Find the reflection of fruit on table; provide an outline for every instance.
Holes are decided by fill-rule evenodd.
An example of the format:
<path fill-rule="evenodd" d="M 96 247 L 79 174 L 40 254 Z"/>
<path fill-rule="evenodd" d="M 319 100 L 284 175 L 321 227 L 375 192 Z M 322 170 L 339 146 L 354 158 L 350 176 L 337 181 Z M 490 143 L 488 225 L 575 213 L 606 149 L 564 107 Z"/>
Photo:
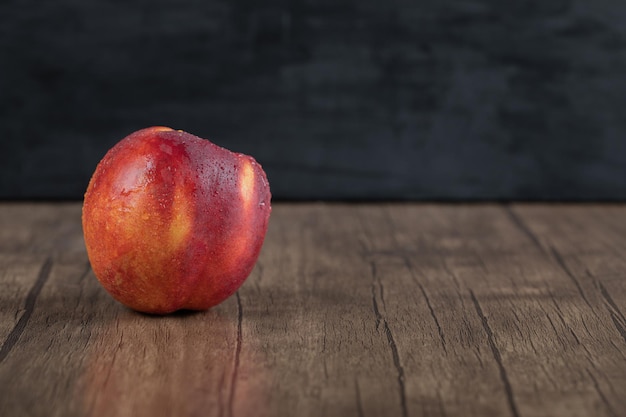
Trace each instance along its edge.
<path fill-rule="evenodd" d="M 626 205 L 371 204 L 275 203 L 265 243 L 253 272 L 236 294 L 209 310 L 197 313 L 183 312 L 161 317 L 136 313 L 113 300 L 96 281 L 87 259 L 82 233 L 80 203 L 18 203 L 0 202 L 0 416 L 475 416 L 585 415 L 621 416 L 626 408 L 626 267 Z"/>

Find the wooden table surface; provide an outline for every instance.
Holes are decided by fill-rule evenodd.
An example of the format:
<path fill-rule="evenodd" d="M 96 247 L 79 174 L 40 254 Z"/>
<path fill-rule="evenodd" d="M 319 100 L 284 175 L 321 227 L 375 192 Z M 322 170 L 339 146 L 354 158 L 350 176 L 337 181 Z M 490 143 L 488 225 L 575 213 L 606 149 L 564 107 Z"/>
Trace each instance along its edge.
<path fill-rule="evenodd" d="M 99 285 L 88 265 L 80 223 L 80 203 L 36 204 L 0 203 L 0 416 L 435 416 L 626 416 L 626 205 L 438 204 L 275 204 L 266 242 L 253 273 L 236 295 L 210 311 L 157 317 L 136 313 L 115 302 Z"/>

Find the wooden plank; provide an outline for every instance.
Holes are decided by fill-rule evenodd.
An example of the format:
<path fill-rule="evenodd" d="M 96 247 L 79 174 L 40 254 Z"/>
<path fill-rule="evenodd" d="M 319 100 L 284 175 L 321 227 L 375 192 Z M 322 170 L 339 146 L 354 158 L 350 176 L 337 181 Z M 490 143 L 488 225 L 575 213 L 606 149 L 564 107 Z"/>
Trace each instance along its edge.
<path fill-rule="evenodd" d="M 626 339 L 619 329 L 626 328 L 625 262 L 620 251 L 624 246 L 623 206 L 531 206 L 411 204 L 282 204 L 276 204 L 266 242 L 254 272 L 237 294 L 211 311 L 156 317 L 135 313 L 114 302 L 97 283 L 80 244 L 80 205 L 0 205 L 0 224 L 6 228 L 0 240 L 0 285 L 7 290 L 0 308 L 0 335 L 18 334 L 0 361 L 0 415 L 23 416 L 337 416 L 536 416 L 621 416 L 626 411 Z"/>
<path fill-rule="evenodd" d="M 26 326 L 34 309 L 37 298 L 49 276 L 53 258 L 81 259 L 84 264 L 86 254 L 82 237 L 80 221 L 81 204 L 71 203 L 46 204 L 28 203 L 2 203 L 0 207 L 0 364 L 3 361 L 18 341 Z"/>
<path fill-rule="evenodd" d="M 542 249 L 551 257 L 570 281 L 573 295 L 580 301 L 573 305 L 562 299 L 557 300 L 563 314 L 563 325 L 577 334 L 585 355 L 577 361 L 580 372 L 587 375 L 591 384 L 586 387 L 596 392 L 598 407 L 607 410 L 610 415 L 622 415 L 626 409 L 626 318 L 623 314 L 626 310 L 626 262 L 623 255 L 626 244 L 626 208 L 622 205 L 537 206 L 531 205 L 516 205 L 513 210 L 520 218 L 528 232 Z"/>
<path fill-rule="evenodd" d="M 481 317 L 476 314 L 466 286 L 451 270 L 460 261 L 467 265 L 482 265 L 481 261 L 471 256 L 471 247 L 476 245 L 473 234 L 460 235 L 454 223 L 455 214 L 467 215 L 461 211 L 441 214 L 440 208 L 425 206 L 417 210 L 407 205 L 369 211 L 363 218 L 370 225 L 369 240 L 371 246 L 368 250 L 375 264 L 388 266 L 381 271 L 381 288 L 385 287 L 385 294 L 394 294 L 394 303 L 401 308 L 400 313 L 392 314 L 388 319 L 389 325 L 397 334 L 400 361 L 404 369 L 409 415 L 433 414 L 438 415 L 460 414 L 469 415 L 506 415 L 509 411 L 508 386 L 501 381 L 500 363 L 493 358 L 491 337 L 483 330 Z M 377 224 L 386 224 L 391 237 L 382 243 L 377 238 L 381 231 Z M 407 292 L 413 294 L 413 301 L 405 300 Z M 488 215 L 492 207 L 480 211 Z"/>
<path fill-rule="evenodd" d="M 85 324 L 94 316 L 83 309 L 79 309 L 79 296 L 82 286 L 90 284 L 86 279 L 87 265 L 65 264 L 48 260 L 44 266 L 47 276 L 35 301 L 28 321 L 20 336 L 19 341 L 7 355 L 0 368 L 0 386 L 3 394 L 0 403 L 0 415 L 76 415 L 74 411 L 76 399 L 72 394 L 71 388 L 80 370 L 80 365 L 85 357 L 85 341 L 89 336 L 92 326 Z"/>
<path fill-rule="evenodd" d="M 49 273 L 49 262 L 33 256 L 28 257 L 12 255 L 0 254 L 0 365 L 18 341 L 32 313 L 36 299 Z"/>
<path fill-rule="evenodd" d="M 455 250 L 458 256 L 469 252 L 465 245 L 471 243 L 455 229 L 453 218 L 454 212 L 441 213 L 438 206 L 402 206 L 364 207 L 359 210 L 364 231 L 364 250 L 372 266 L 374 295 L 385 307 L 384 324 L 394 336 L 397 360 L 398 378 L 404 380 L 401 386 L 406 398 L 406 412 L 402 415 L 507 415 L 509 411 L 506 389 L 501 382 L 499 364 L 493 360 L 490 342 L 475 311 L 465 285 L 450 271 L 455 260 L 463 259 L 466 263 L 481 264 L 476 259 L 451 257 Z M 480 209 L 483 214 L 492 209 Z"/>
<path fill-rule="evenodd" d="M 243 308 L 244 349 L 260 351 L 266 372 L 272 375 L 268 389 L 271 395 L 270 415 L 327 416 L 402 415 L 402 405 L 399 400 L 396 371 L 387 338 L 373 310 L 370 265 L 362 261 L 358 241 L 359 226 L 351 206 L 331 205 L 296 205 L 277 205 L 257 273 L 240 291 Z"/>
<path fill-rule="evenodd" d="M 91 415 L 96 416 L 200 415 L 205 410 L 212 410 L 207 415 L 220 415 L 232 405 L 229 401 L 236 339 L 236 298 L 214 310 L 198 314 L 185 313 L 164 317 L 154 317 L 132 312 L 112 300 L 99 285 L 85 263 L 54 263 L 50 277 L 37 300 L 36 307 L 19 343 L 0 367 L 0 387 L 4 388 L 0 407 L 0 415 L 73 416 Z"/>
<path fill-rule="evenodd" d="M 398 244 L 387 241 L 372 252 L 373 256 L 402 259 L 416 282 L 412 289 L 408 280 L 399 280 L 399 268 L 384 281 L 386 293 L 394 290 L 399 294 L 410 290 L 421 294 L 432 314 L 431 341 L 440 339 L 441 349 L 427 349 L 428 365 L 434 369 L 430 374 L 420 355 L 416 361 L 415 346 L 398 349 L 406 381 L 409 414 L 433 414 L 427 404 L 439 403 L 440 413 L 490 415 L 614 415 L 624 408 L 626 364 L 621 353 L 613 348 L 620 335 L 611 335 L 609 317 L 598 319 L 596 310 L 586 304 L 567 275 L 553 259 L 540 250 L 518 226 L 507 211 L 495 206 L 407 206 L 392 207 L 387 214 L 389 226 L 394 232 Z M 389 319 L 391 330 L 398 328 L 396 345 L 408 345 L 424 336 L 416 327 L 414 332 L 406 321 L 408 303 L 401 303 L 406 311 Z M 481 358 L 482 367 L 496 367 L 497 372 L 486 372 L 471 379 L 463 377 L 481 368 L 467 362 L 468 352 L 463 350 L 461 334 L 471 339 L 470 346 L 492 356 L 489 361 Z M 593 366 L 596 357 L 611 358 L 614 366 L 601 376 L 614 392 L 610 396 L 596 388 L 602 383 Z M 482 402 L 481 387 L 489 394 L 489 384 L 495 384 L 487 403 L 491 410 L 476 408 Z M 374 225 L 384 221 L 383 216 L 375 223 L 370 215 L 366 218 Z M 466 394 L 474 395 L 475 400 L 461 398 Z M 455 304 L 454 295 L 461 299 Z M 507 407 L 503 412 L 502 400 Z"/>
<path fill-rule="evenodd" d="M 81 204 L 75 203 L 56 203 L 52 204 L 32 203 L 9 203 L 5 202 L 0 204 L 0 253 L 37 254 L 48 256 L 80 256 L 86 253 L 82 234 L 81 217 Z"/>

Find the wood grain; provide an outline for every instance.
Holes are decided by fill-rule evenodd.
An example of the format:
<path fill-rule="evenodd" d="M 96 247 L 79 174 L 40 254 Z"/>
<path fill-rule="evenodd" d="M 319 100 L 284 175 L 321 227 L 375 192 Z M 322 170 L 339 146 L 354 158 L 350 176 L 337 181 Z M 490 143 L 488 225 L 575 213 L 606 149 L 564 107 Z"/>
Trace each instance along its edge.
<path fill-rule="evenodd" d="M 237 294 L 210 311 L 157 317 L 135 313 L 118 304 L 100 287 L 90 269 L 82 241 L 79 204 L 0 204 L 0 416 L 489 416 L 626 416 L 626 261 L 626 206 L 621 205 L 443 204 L 276 204 L 263 252 L 251 276 Z"/>

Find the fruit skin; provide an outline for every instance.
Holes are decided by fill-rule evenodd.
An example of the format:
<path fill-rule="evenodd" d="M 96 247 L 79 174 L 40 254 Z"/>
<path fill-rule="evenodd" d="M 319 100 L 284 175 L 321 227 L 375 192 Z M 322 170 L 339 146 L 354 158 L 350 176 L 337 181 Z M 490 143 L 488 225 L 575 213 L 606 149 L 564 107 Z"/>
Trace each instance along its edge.
<path fill-rule="evenodd" d="M 82 220 L 86 249 L 95 275 L 106 290 L 121 303 L 137 311 L 156 314 L 166 314 L 180 309 L 205 310 L 219 303 L 236 292 L 253 269 L 260 252 L 267 229 L 271 210 L 271 196 L 267 178 L 262 168 L 252 157 L 232 152 L 191 134 L 164 127 L 151 127 L 131 134 L 110 149 L 98 165 L 91 179 L 84 197 Z"/>

